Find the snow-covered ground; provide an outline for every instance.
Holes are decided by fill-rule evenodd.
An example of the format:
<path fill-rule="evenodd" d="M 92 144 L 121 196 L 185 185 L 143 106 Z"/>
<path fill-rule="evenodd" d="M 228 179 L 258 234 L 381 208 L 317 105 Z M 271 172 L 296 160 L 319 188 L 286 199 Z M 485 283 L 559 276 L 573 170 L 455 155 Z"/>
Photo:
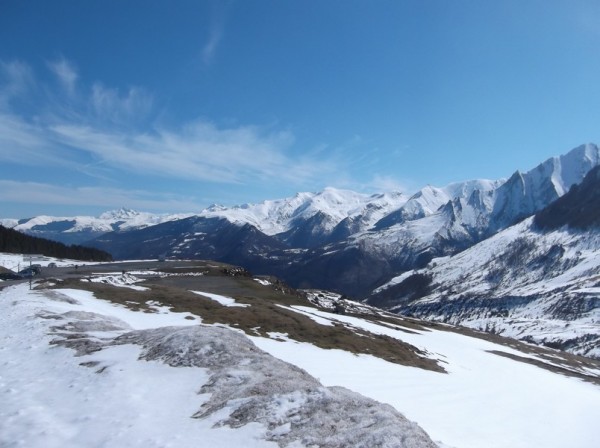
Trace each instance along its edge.
<path fill-rule="evenodd" d="M 147 288 L 136 284 L 144 280 L 137 277 L 131 273 L 105 273 L 98 275 L 93 274 L 81 280 L 96 283 L 102 283 L 120 287 L 125 287 L 136 290 L 141 291 L 147 290 Z"/>
<path fill-rule="evenodd" d="M 436 448 L 424 432 L 393 409 L 343 388 L 326 388 L 305 372 L 263 352 L 239 332 L 219 326 L 199 325 L 200 319 L 189 314 L 169 312 L 155 303 L 158 313 L 134 312 L 124 307 L 96 299 L 88 292 L 71 289 L 31 291 L 23 285 L 6 288 L 0 292 L 0 446 L 37 448 L 72 447 L 268 447 L 287 446 L 294 448 L 314 446 L 322 441 L 327 447 L 380 447 Z"/>
<path fill-rule="evenodd" d="M 444 374 L 399 366 L 365 355 L 356 356 L 339 350 L 323 351 L 310 344 L 291 341 L 281 342 L 260 338 L 251 338 L 258 346 L 274 355 L 303 368 L 327 385 L 341 385 L 382 402 L 389 403 L 426 430 L 433 439 L 455 448 L 546 447 L 595 447 L 600 439 L 600 428 L 597 424 L 600 414 L 600 387 L 577 379 L 565 377 L 539 368 L 490 353 L 494 350 L 526 357 L 523 353 L 482 340 L 444 331 L 420 331 L 412 334 L 352 317 L 337 315 L 304 307 L 299 311 L 314 316 L 317 322 L 328 321 L 341 322 L 379 334 L 384 334 L 415 345 L 441 361 L 448 373 Z"/>
<path fill-rule="evenodd" d="M 175 356 L 185 365 L 192 356 L 203 358 L 202 350 L 191 351 L 184 343 L 201 320 L 187 313 L 174 313 L 162 308 L 160 313 L 137 312 L 94 298 L 91 293 L 71 289 L 31 291 L 24 285 L 0 291 L 0 446 L 55 447 L 97 447 L 278 446 L 265 438 L 282 441 L 294 433 L 285 419 L 298 412 L 300 403 L 319 404 L 312 412 L 327 404 L 313 397 L 336 392 L 317 388 L 314 396 L 297 396 L 294 391 L 256 404 L 244 416 L 258 414 L 264 420 L 238 425 L 212 427 L 234 415 L 235 401 L 203 418 L 189 418 L 221 394 L 222 387 L 233 388 L 242 377 L 238 367 L 228 370 L 218 388 L 208 380 L 215 371 L 199 367 L 172 367 L 154 358 L 138 359 L 143 351 L 137 344 L 118 344 L 76 357 L 74 351 L 48 343 L 54 338 L 65 341 L 60 333 L 85 324 L 90 341 L 84 348 L 125 333 L 133 342 L 160 337 L 160 344 L 145 350 L 146 354 L 176 338 L 167 332 L 174 331 L 184 341 Z M 270 338 L 250 337 L 258 347 L 287 362 L 299 366 L 328 386 L 342 386 L 389 405 L 419 424 L 440 446 L 457 448 L 504 447 L 596 447 L 600 436 L 600 386 L 489 353 L 493 350 L 524 357 L 533 356 L 499 345 L 447 331 L 415 331 L 377 324 L 308 307 L 288 308 L 311 317 L 322 324 L 340 323 L 397 338 L 415 345 L 439 361 L 448 373 L 439 373 L 393 364 L 368 355 L 356 355 L 339 350 L 324 350 L 307 343 L 298 343 L 278 333 Z M 51 328 L 65 324 L 65 318 L 77 321 L 65 330 Z M 229 331 L 218 337 L 226 342 L 230 332 L 247 341 L 247 336 Z M 247 359 L 249 364 L 263 365 L 267 361 Z M 277 417 L 280 426 L 264 426 Z M 268 367 L 269 372 L 279 372 L 282 367 Z M 305 446 L 297 440 L 288 446 Z"/>
<path fill-rule="evenodd" d="M 112 317 L 138 329 L 172 325 L 195 325 L 199 320 L 187 320 L 185 314 L 158 314 L 138 313 L 95 299 L 85 291 L 66 290 L 52 300 L 42 293 L 29 292 L 20 286 L 0 293 L 1 322 L 0 341 L 0 447 L 74 448 L 79 447 L 197 447 L 200 440 L 203 446 L 237 446 L 262 447 L 277 446 L 259 438 L 260 432 L 256 424 L 233 430 L 227 428 L 211 429 L 215 419 L 200 420 L 190 418 L 207 398 L 198 394 L 199 387 L 209 379 L 204 369 L 182 367 L 174 369 L 158 361 L 139 362 L 140 348 L 134 345 L 125 345 L 108 348 L 95 355 L 74 357 L 72 350 L 49 346 L 48 327 L 58 323 L 53 319 L 44 320 L 40 313 L 72 312 L 78 310 Z M 81 363 L 89 363 L 95 367 L 84 367 Z"/>
<path fill-rule="evenodd" d="M 210 293 L 199 291 L 190 291 L 196 294 L 203 296 L 215 301 L 224 306 L 231 307 L 246 307 L 250 305 L 244 304 L 238 303 L 235 299 L 221 295 Z"/>

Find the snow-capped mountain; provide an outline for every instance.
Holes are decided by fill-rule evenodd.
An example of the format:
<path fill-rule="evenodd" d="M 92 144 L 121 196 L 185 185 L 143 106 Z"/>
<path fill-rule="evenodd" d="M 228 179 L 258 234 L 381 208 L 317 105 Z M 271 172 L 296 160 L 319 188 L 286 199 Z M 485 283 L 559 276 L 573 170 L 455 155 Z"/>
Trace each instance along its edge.
<path fill-rule="evenodd" d="M 427 186 L 409 198 L 399 193 L 368 195 L 330 188 L 318 193 L 300 193 L 290 198 L 232 207 L 213 206 L 195 215 L 156 216 L 128 211 L 107 214 L 99 218 L 56 218 L 40 217 L 20 222 L 16 227 L 49 238 L 83 242 L 110 252 L 117 258 L 136 258 L 141 252 L 156 256 L 162 255 L 187 258 L 212 258 L 242 264 L 260 273 L 273 273 L 296 285 L 314 286 L 338 291 L 357 297 L 365 297 L 374 289 L 404 271 L 425 266 L 432 258 L 453 255 L 538 211 L 566 192 L 572 184 L 580 182 L 588 171 L 600 161 L 600 149 L 592 143 L 575 148 L 566 155 L 549 159 L 527 173 L 516 172 L 507 180 L 476 180 L 454 183 L 442 188 Z"/>
<path fill-rule="evenodd" d="M 294 247 L 316 247 L 332 239 L 341 239 L 351 233 L 368 229 L 385 216 L 406 202 L 406 196 L 399 192 L 393 192 L 371 195 L 367 195 L 347 190 L 335 189 L 330 187 L 318 193 L 298 193 L 294 197 L 232 207 L 213 206 L 201 212 L 200 216 L 208 218 L 224 218 L 233 223 L 244 225 L 248 223 L 269 236 L 277 235 L 279 239 Z"/>
<path fill-rule="evenodd" d="M 54 240 L 67 244 L 81 244 L 107 233 L 115 231 L 125 231 L 147 227 L 169 221 L 183 219 L 191 214 L 159 215 L 131 210 L 126 208 L 106 212 L 97 217 L 85 216 L 66 217 L 42 216 L 20 220 L 10 219 L 1 220 L 0 224 L 31 235 Z"/>
<path fill-rule="evenodd" d="M 600 166 L 591 170 L 581 184 L 573 186 L 571 190 L 536 215 L 491 237 L 455 256 L 435 259 L 424 269 L 409 271 L 376 290 L 368 302 L 402 313 L 471 327 L 550 346 L 593 357 L 600 358 L 600 204 Z"/>
<path fill-rule="evenodd" d="M 566 193 L 573 185 L 581 183 L 586 174 L 600 162 L 600 150 L 596 145 L 588 144 L 576 148 L 565 155 L 549 159 L 532 170 L 523 174 L 518 171 L 514 173 L 508 181 L 498 188 L 489 220 L 489 228 L 488 233 L 493 233 L 535 213 Z"/>
<path fill-rule="evenodd" d="M 275 238 L 265 234 L 249 224 L 233 223 L 223 217 L 213 217 L 191 216 L 187 218 L 174 220 L 155 225 L 123 232 L 113 232 L 107 233 L 90 242 L 93 247 L 109 249 L 115 259 L 143 259 L 164 257 L 186 259 L 210 259 L 221 260 L 254 268 L 266 255 L 287 248 L 285 244 Z"/>
<path fill-rule="evenodd" d="M 441 207 L 457 198 L 461 198 L 465 200 L 471 198 L 474 194 L 484 200 L 491 197 L 490 193 L 496 189 L 505 182 L 505 179 L 494 181 L 480 179 L 470 181 L 454 183 L 442 188 L 437 188 L 429 185 L 419 191 L 411 197 L 408 200 L 400 209 L 388 215 L 375 224 L 376 229 L 386 228 L 396 224 L 419 219 L 436 213 Z M 490 206 L 490 199 L 483 204 L 485 208 Z"/>
<path fill-rule="evenodd" d="M 337 246 L 326 247 L 318 255 L 321 269 L 326 263 L 322 258 L 338 258 L 341 253 L 356 253 L 355 259 L 378 260 L 379 277 L 366 275 L 361 265 L 340 284 L 333 278 L 325 287 L 350 293 L 366 294 L 369 287 L 380 286 L 374 283 L 385 276 L 423 266 L 433 258 L 455 254 L 539 211 L 566 192 L 571 185 L 581 182 L 586 173 L 600 162 L 600 150 L 596 145 L 588 144 L 576 148 L 564 156 L 551 158 L 526 173 L 517 172 L 506 181 L 474 181 L 454 184 L 442 189 L 427 187 L 410 198 L 404 205 L 375 224 L 374 229 L 356 233 Z M 348 278 L 362 279 L 360 284 L 347 284 Z M 348 265 L 343 268 L 348 273 Z"/>

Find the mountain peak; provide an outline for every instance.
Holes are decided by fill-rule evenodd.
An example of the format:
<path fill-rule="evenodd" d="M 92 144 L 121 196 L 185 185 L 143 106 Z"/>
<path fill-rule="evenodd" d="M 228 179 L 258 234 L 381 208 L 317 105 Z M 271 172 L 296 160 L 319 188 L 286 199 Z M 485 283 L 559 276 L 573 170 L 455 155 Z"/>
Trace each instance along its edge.
<path fill-rule="evenodd" d="M 105 212 L 100 215 L 99 218 L 108 220 L 115 219 L 129 219 L 136 216 L 140 215 L 140 212 L 124 207 L 120 207 L 122 208 Z"/>

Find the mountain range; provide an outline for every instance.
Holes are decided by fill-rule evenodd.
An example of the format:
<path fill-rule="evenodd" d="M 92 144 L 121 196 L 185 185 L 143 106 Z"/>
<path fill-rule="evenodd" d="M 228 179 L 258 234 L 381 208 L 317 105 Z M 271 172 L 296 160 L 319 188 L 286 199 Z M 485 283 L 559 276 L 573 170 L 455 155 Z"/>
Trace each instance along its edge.
<path fill-rule="evenodd" d="M 597 274 L 582 267 L 574 275 L 580 280 L 567 286 L 572 293 L 567 300 L 548 282 L 573 268 L 591 262 L 597 248 L 597 221 L 592 202 L 594 177 L 582 184 L 587 173 L 600 164 L 600 149 L 595 144 L 585 144 L 559 157 L 550 158 L 527 172 L 517 171 L 506 179 L 457 182 L 441 188 L 426 186 L 411 196 L 398 192 L 370 195 L 330 188 L 318 193 L 299 193 L 290 198 L 232 207 L 214 205 L 197 214 L 175 215 L 153 215 L 125 209 L 106 213 L 97 218 L 85 217 L 56 218 L 44 216 L 28 219 L 0 221 L 4 225 L 35 235 L 67 242 L 84 243 L 111 253 L 115 259 L 168 258 L 213 259 L 243 266 L 255 273 L 276 275 L 295 287 L 316 287 L 335 291 L 399 312 L 473 326 L 477 328 L 506 333 L 509 316 L 513 325 L 520 313 L 563 322 L 581 321 L 585 328 L 596 322 L 597 300 L 591 283 L 580 283 Z M 555 339 L 541 336 L 543 326 L 527 323 L 512 332 L 517 336 L 595 356 L 597 340 L 586 330 Z M 533 314 L 525 305 L 533 303 L 532 294 L 549 302 Z M 575 214 L 580 227 L 564 218 Z M 529 287 L 534 292 L 525 294 L 521 288 Z M 531 287 L 534 277 L 540 288 Z"/>
<path fill-rule="evenodd" d="M 370 195 L 330 188 L 318 193 L 299 193 L 290 198 L 231 207 L 214 205 L 196 214 L 156 215 L 123 209 L 105 213 L 98 217 L 58 217 L 40 216 L 29 219 L 3 219 L 0 224 L 34 235 L 69 243 L 86 244 L 108 251 L 117 259 L 143 257 L 217 258 L 222 261 L 240 263 L 259 273 L 275 273 L 295 286 L 315 286 L 334 290 L 358 297 L 366 297 L 375 289 L 402 272 L 424 266 L 433 258 L 455 254 L 536 213 L 566 193 L 573 184 L 580 183 L 588 171 L 600 162 L 600 150 L 596 145 L 588 144 L 576 148 L 565 155 L 549 159 L 526 173 L 517 171 L 507 179 L 457 182 L 442 188 L 427 186 L 410 196 L 397 192 Z"/>
<path fill-rule="evenodd" d="M 403 314 L 467 326 L 565 350 L 591 357 L 600 358 L 600 227 L 600 165 L 591 170 L 580 184 L 574 186 L 564 195 L 533 216 L 514 226 L 510 227 L 454 256 L 435 259 L 424 268 L 406 272 L 377 289 L 369 299 L 369 303 Z"/>

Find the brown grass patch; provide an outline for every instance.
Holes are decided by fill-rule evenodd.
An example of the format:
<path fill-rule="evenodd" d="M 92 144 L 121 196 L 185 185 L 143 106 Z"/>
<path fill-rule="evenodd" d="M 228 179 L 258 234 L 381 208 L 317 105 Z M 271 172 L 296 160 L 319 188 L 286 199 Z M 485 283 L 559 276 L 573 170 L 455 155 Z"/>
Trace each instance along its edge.
<path fill-rule="evenodd" d="M 437 362 L 426 357 L 422 351 L 411 345 L 390 337 L 355 329 L 350 329 L 341 324 L 326 326 L 317 323 L 308 317 L 277 305 L 297 305 L 310 306 L 310 303 L 299 296 L 276 290 L 272 287 L 262 285 L 248 277 L 231 277 L 224 275 L 206 275 L 198 277 L 168 277 L 160 279 L 153 279 L 143 284 L 151 290 L 141 291 L 99 283 L 82 282 L 77 279 L 69 279 L 54 287 L 83 289 L 93 292 L 97 298 L 121 304 L 135 311 L 152 312 L 145 302 L 154 301 L 169 307 L 175 312 L 188 312 L 200 317 L 205 324 L 221 323 L 240 329 L 250 335 L 259 335 L 267 337 L 269 332 L 286 333 L 289 338 L 301 342 L 307 342 L 324 349 L 340 349 L 356 354 L 369 354 L 394 363 L 440 372 L 445 371 Z M 191 292 L 189 290 L 203 291 L 233 297 L 237 302 L 252 305 L 248 307 L 225 307 L 214 301 Z"/>

